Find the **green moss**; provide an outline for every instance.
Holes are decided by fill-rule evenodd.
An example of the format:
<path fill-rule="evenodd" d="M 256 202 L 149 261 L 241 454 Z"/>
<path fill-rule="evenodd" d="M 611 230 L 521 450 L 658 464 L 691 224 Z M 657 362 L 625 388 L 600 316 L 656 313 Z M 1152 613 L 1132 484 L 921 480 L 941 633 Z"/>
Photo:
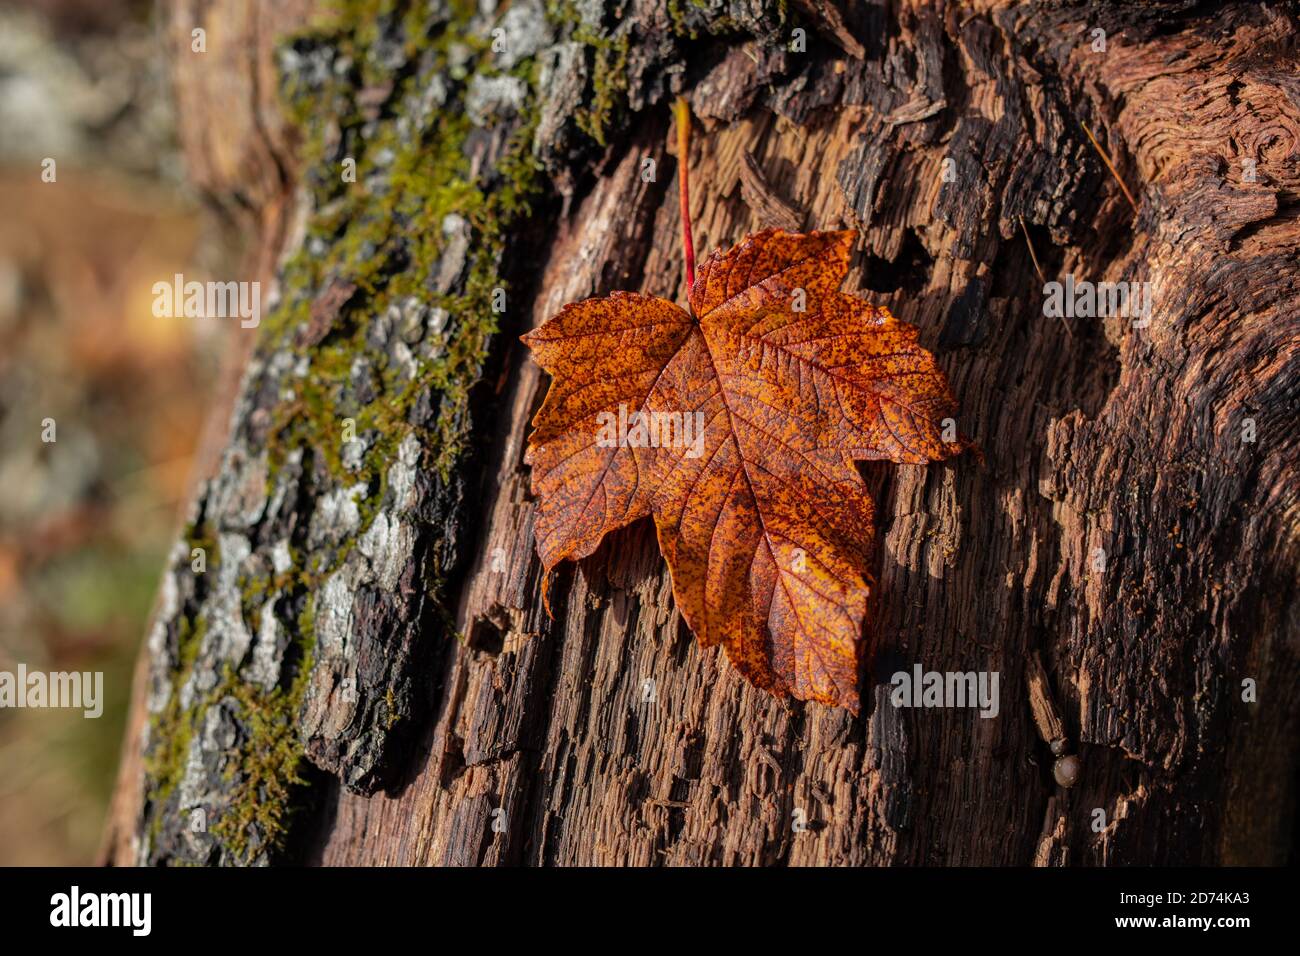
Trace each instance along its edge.
<path fill-rule="evenodd" d="M 362 481 L 381 492 L 382 473 L 410 429 L 409 415 L 416 400 L 431 389 L 440 393 L 438 420 L 421 442 L 437 451 L 433 464 L 445 477 L 461 454 L 467 423 L 468 388 L 476 381 L 497 323 L 492 307 L 493 290 L 507 288 L 499 273 L 500 258 L 510 226 L 529 211 L 528 200 L 540 188 L 540 170 L 530 154 L 534 114 L 515 135 L 490 184 L 482 184 L 470 172 L 465 146 L 473 129 L 458 101 L 438 111 L 430 127 L 418 136 L 399 128 L 396 117 L 381 120 L 357 160 L 357 182 L 336 196 L 338 175 L 324 177 L 317 185 L 316 206 L 323 211 L 312 219 L 304 249 L 285 268 L 285 305 L 263 324 L 272 346 L 288 344 L 290 335 L 309 316 L 312 293 L 337 276 L 358 286 L 350 315 L 341 317 L 334 333 L 306 352 L 310 365 L 295 400 L 276 410 L 270 470 L 274 476 L 292 448 L 311 447 L 338 481 Z M 365 340 L 367 321 L 412 297 L 449 315 L 436 358 L 420 357 L 416 379 L 405 382 Z M 464 217 L 471 227 L 469 278 L 460 294 L 432 295 L 425 284 L 446 250 L 442 222 L 452 212 Z M 477 58 L 476 72 L 493 73 L 485 40 L 448 28 L 424 26 L 414 12 L 408 10 L 406 31 L 429 32 L 435 72 L 447 70 L 448 50 L 461 46 Z M 347 384 L 354 361 L 365 355 L 378 375 L 378 397 L 364 405 L 347 399 Z M 342 464 L 341 424 L 348 417 L 355 421 L 357 434 L 373 441 L 359 468 L 348 474 Z M 342 25 L 332 44 L 342 53 L 356 60 L 366 27 Z M 420 95 L 418 76 L 410 76 L 391 94 L 397 102 Z M 532 77 L 531 61 L 516 67 L 517 75 Z M 333 99 L 340 91 L 328 90 L 322 98 Z M 463 98 L 465 83 L 451 95 Z M 304 116 L 320 115 L 299 105 Z M 535 113 L 531 96 L 525 110 Z"/>
<path fill-rule="evenodd" d="M 217 701 L 228 695 L 237 700 L 244 736 L 237 754 L 233 754 L 226 768 L 226 779 L 233 784 L 232 796 L 212 828 L 212 833 L 239 862 L 247 864 L 260 849 L 275 851 L 282 850 L 294 809 L 293 790 L 306 784 L 301 774 L 304 756 L 296 725 L 313 662 L 310 654 L 299 662 L 296 677 L 287 691 L 279 687 L 268 691 L 240 679 L 233 670 L 227 670 Z"/>
<path fill-rule="evenodd" d="M 158 806 L 164 805 L 174 793 L 182 778 L 188 753 L 201 713 L 197 704 L 185 709 L 181 704 L 181 689 L 189 678 L 206 632 L 206 620 L 193 621 L 188 617 L 181 617 L 178 626 L 178 665 L 167 702 L 162 710 L 151 718 L 150 735 L 151 746 L 145 756 L 144 765 L 147 798 Z M 156 839 L 163 820 L 162 813 L 155 813 L 151 823 L 151 839 Z"/>
<path fill-rule="evenodd" d="M 272 854 L 283 847 L 293 806 L 292 789 L 304 783 L 301 774 L 303 751 L 295 726 L 313 664 L 314 630 L 309 609 L 299 616 L 299 645 L 306 653 L 297 663 L 294 678 L 288 689 L 277 687 L 269 691 L 243 680 L 232 667 L 226 667 L 218 684 L 184 708 L 179 689 L 189 680 L 207 628 L 202 618 L 192 626 L 189 618 L 181 618 L 177 681 L 163 711 L 154 717 L 151 729 L 152 745 L 144 763 L 148 798 L 158 809 L 167 805 L 183 778 L 190 746 L 209 708 L 230 697 L 237 702 L 242 735 L 239 750 L 229 756 L 225 774 L 232 786 L 230 798 L 224 807 L 208 808 L 216 815 L 210 831 L 239 862 L 248 863 L 259 846 Z M 160 811 L 151 820 L 151 838 L 157 840 L 164 816 Z M 183 812 L 193 808 L 177 807 Z"/>
<path fill-rule="evenodd" d="M 205 573 L 211 570 L 219 564 L 220 552 L 218 540 L 214 532 L 205 523 L 201 524 L 190 523 L 182 533 L 182 538 L 188 546 L 189 551 L 185 558 L 186 563 L 192 565 L 194 549 L 201 549 L 204 554 L 204 561 Z"/>
<path fill-rule="evenodd" d="M 305 182 L 312 208 L 303 249 L 282 268 L 280 304 L 259 328 L 261 354 L 288 348 L 306 362 L 306 376 L 288 383 L 294 392 L 273 409 L 268 444 L 268 493 L 275 488 L 287 457 L 297 449 L 320 464 L 337 487 L 364 486 L 359 534 L 370 526 L 386 495 L 388 470 L 406 436 L 416 430 L 429 467 L 448 480 L 468 440 L 470 389 L 479 378 L 497 322 L 492 299 L 498 289 L 509 293 L 500 268 L 507 238 L 541 186 L 540 168 L 530 155 L 537 103 L 530 92 L 522 122 L 495 167 L 484 178 L 471 172 L 466 154 L 472 128 L 462 105 L 469 78 L 451 85 L 450 101 L 421 127 L 398 125 L 423 94 L 421 72 L 400 78 L 380 114 L 367 120 L 355 97 L 360 90 L 392 80 L 379 74 L 368 52 L 378 39 L 380 18 L 399 14 L 408 56 L 432 57 L 431 70 L 451 75 L 451 56 L 469 52 L 469 72 L 493 73 L 486 39 L 470 35 L 461 26 L 477 8 L 471 0 L 453 0 L 454 22 L 448 26 L 430 20 L 429 5 L 391 0 L 344 0 L 335 16 L 300 38 L 306 50 L 331 49 L 334 63 L 351 63 L 311 89 L 291 75 L 282 86 L 289 113 L 301 126 Z M 314 611 L 308 596 L 286 653 L 292 683 L 268 691 L 244 681 L 232 667 L 188 709 L 180 707 L 180 689 L 190 679 L 206 622 L 183 617 L 180 659 L 168 704 L 154 719 L 146 772 L 154 838 L 185 770 L 186 756 L 209 708 L 229 699 L 237 702 L 241 746 L 226 762 L 229 798 L 209 830 L 236 860 L 247 861 L 263 849 L 271 853 L 283 845 L 302 774 L 302 747 L 296 726 L 315 651 Z M 413 296 L 449 315 L 431 355 L 418 356 L 417 374 L 408 381 L 366 337 L 374 319 Z M 288 602 L 310 595 L 348 557 L 357 535 L 332 552 L 297 556 L 291 573 L 247 575 L 238 580 L 244 623 L 254 631 L 263 605 L 277 593 Z M 451 212 L 463 216 L 471 230 L 464 283 L 446 294 L 434 295 L 426 284 L 446 251 L 442 223 Z M 357 290 L 327 336 L 302 346 L 297 337 L 321 291 L 333 280 L 352 282 Z M 349 417 L 368 446 L 356 468 L 343 465 L 342 422 Z M 351 386 L 353 364 L 361 358 L 373 369 L 372 396 L 361 402 Z M 209 568 L 217 561 L 216 540 L 206 527 L 186 529 L 185 540 L 208 551 Z M 343 183 L 335 141 L 356 161 L 356 183 Z M 433 421 L 412 421 L 416 401 L 433 394 Z M 390 729 L 401 717 L 392 691 L 385 696 L 382 721 Z M 527 60 L 510 72 L 533 83 L 534 64 Z"/>
<path fill-rule="evenodd" d="M 391 687 L 386 690 L 385 699 L 385 710 L 384 725 L 386 730 L 391 730 L 401 719 L 401 714 L 396 701 L 395 696 Z"/>
<path fill-rule="evenodd" d="M 623 125 L 627 119 L 629 82 L 627 74 L 630 34 L 612 26 L 592 24 L 582 18 L 573 0 L 551 0 L 547 7 L 548 18 L 567 32 L 569 39 L 587 46 L 590 75 L 589 103 L 575 112 L 574 123 L 602 148 L 608 144 L 611 131 Z M 708 14 L 713 9 L 708 0 L 668 0 L 666 7 L 671 33 L 681 40 L 697 40 L 701 30 L 693 24 L 689 15 L 693 10 Z M 697 18 L 694 23 L 706 22 L 706 33 L 712 36 L 722 36 L 742 32 L 737 22 L 727 15 L 712 15 L 703 20 Z M 769 15 L 781 29 L 788 21 L 786 0 L 777 0 L 771 7 Z"/>
<path fill-rule="evenodd" d="M 602 27 L 589 23 L 582 18 L 573 0 L 551 0 L 545 9 L 549 20 L 567 34 L 570 41 L 582 44 L 588 51 L 590 103 L 574 113 L 574 123 L 599 146 L 606 147 L 610 131 L 626 117 L 628 83 L 627 66 L 630 39 L 626 33 L 611 35 Z"/>
<path fill-rule="evenodd" d="M 195 623 L 187 617 L 180 619 L 178 637 L 178 678 L 164 708 L 154 719 L 151 736 L 155 744 L 145 762 L 146 775 L 156 783 L 156 792 L 163 799 L 173 791 L 180 779 L 194 728 L 192 722 L 186 718 L 191 715 L 182 708 L 180 689 L 189 676 L 206 631 L 206 622 L 201 620 Z"/>
<path fill-rule="evenodd" d="M 575 124 L 601 146 L 606 146 L 609 131 L 622 117 L 625 110 L 628 85 L 626 70 L 629 42 L 627 34 L 610 37 L 584 27 L 574 32 L 574 39 L 587 45 L 593 50 L 591 81 L 592 97 L 590 106 L 579 110 L 575 115 Z"/>
<path fill-rule="evenodd" d="M 303 607 L 298 616 L 296 621 L 298 632 L 306 647 L 315 648 L 315 615 L 314 600 L 309 597 L 304 603 Z"/>
<path fill-rule="evenodd" d="M 697 9 L 704 9 L 706 5 L 698 0 L 668 0 L 667 10 L 674 35 L 692 39 L 697 37 L 698 31 L 687 25 L 687 6 L 693 7 Z"/>

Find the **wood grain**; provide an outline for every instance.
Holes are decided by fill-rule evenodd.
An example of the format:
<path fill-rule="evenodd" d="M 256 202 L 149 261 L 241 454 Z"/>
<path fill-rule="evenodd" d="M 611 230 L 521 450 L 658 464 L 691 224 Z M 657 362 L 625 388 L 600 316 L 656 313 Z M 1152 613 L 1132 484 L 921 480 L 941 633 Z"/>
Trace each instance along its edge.
<path fill-rule="evenodd" d="M 986 460 L 863 470 L 878 507 L 877 612 L 869 627 L 877 662 L 864 679 L 862 715 L 775 700 L 743 683 L 717 651 L 702 652 L 682 625 L 649 523 L 626 529 L 551 583 L 554 618 L 544 612 L 522 448 L 546 383 L 516 342 L 502 349 L 487 464 L 455 606 L 461 639 L 425 629 L 427 662 L 415 678 L 428 715 L 401 778 L 372 796 L 318 782 L 303 858 L 323 864 L 877 865 L 1279 863 L 1289 856 L 1295 814 L 1300 626 L 1296 411 L 1300 388 L 1298 336 L 1300 91 L 1293 69 L 1300 24 L 1275 4 L 1242 4 L 1208 15 L 1174 4 L 1128 17 L 1116 6 L 988 3 L 959 8 L 914 2 L 853 8 L 840 27 L 861 42 L 861 58 L 830 42 L 758 79 L 726 39 L 710 40 L 690 78 L 726 97 L 701 103 L 691 159 L 697 247 L 704 253 L 768 224 L 742 197 L 749 155 L 770 192 L 814 228 L 859 227 L 862 241 L 847 287 L 920 328 L 960 398 L 960 428 L 981 446 Z M 522 247 L 540 270 L 522 333 L 574 299 L 620 289 L 683 297 L 666 107 L 646 72 L 637 111 L 588 176 L 570 171 L 566 206 Z M 888 704 L 889 675 L 919 663 L 927 669 L 998 671 L 1002 706 L 996 720 L 963 709 L 903 710 Z M 1047 279 L 1150 282 L 1152 322 L 1047 317 L 1028 237 Z M 1030 709 L 1030 661 L 1040 655 L 1083 774 L 1070 792 L 1058 788 Z M 1136 216 L 1082 128 L 1086 121 L 1138 200 Z M 1098 24 L 1108 31 L 1105 54 L 1089 47 Z M 657 161 L 657 182 L 641 178 L 644 158 Z M 1257 682 L 1257 704 L 1241 699 L 1245 679 Z"/>

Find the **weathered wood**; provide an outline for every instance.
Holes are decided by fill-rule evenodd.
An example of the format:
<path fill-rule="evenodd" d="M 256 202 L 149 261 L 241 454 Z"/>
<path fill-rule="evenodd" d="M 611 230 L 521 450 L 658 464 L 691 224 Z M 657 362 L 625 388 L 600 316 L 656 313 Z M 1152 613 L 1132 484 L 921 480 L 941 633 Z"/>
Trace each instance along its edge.
<path fill-rule="evenodd" d="M 1056 752 L 1063 752 L 1067 739 L 1065 727 L 1049 685 L 1048 677 L 1041 661 L 1039 653 L 1035 649 L 1026 660 L 1026 679 L 1030 711 L 1041 740 Z"/>
<path fill-rule="evenodd" d="M 542 89 L 535 151 L 563 204 L 542 197 L 529 220 L 512 222 L 500 257 L 514 303 L 481 370 L 490 386 L 466 413 L 481 454 L 453 459 L 449 485 L 431 476 L 439 385 L 424 379 L 368 525 L 348 518 L 339 480 L 305 457 L 267 483 L 267 425 L 293 372 L 282 346 L 258 347 L 221 474 L 200 493 L 200 514 L 225 534 L 220 555 L 273 563 L 285 537 L 332 570 L 242 603 L 229 576 L 199 592 L 178 566 L 154 631 L 154 688 L 174 680 L 178 621 L 210 621 L 190 682 L 229 662 L 250 683 L 263 639 L 233 640 L 274 602 L 317 601 L 313 668 L 293 726 L 314 766 L 285 855 L 324 863 L 913 864 L 1280 863 L 1290 851 L 1295 814 L 1300 534 L 1297 527 L 1298 287 L 1300 87 L 1293 76 L 1300 24 L 1280 7 L 1254 3 L 1211 14 L 1174 3 L 1138 15 L 1111 4 L 845 5 L 843 23 L 809 23 L 807 53 L 788 49 L 791 24 L 746 3 L 718 4 L 690 13 L 698 38 L 649 2 L 545 28 L 529 56 L 571 70 Z M 864 466 L 878 509 L 877 599 L 868 633 L 877 652 L 860 715 L 773 699 L 743 683 L 717 651 L 701 651 L 673 608 L 671 585 L 648 523 L 629 528 L 551 582 L 552 619 L 542 607 L 523 446 L 546 382 L 513 338 L 571 300 L 622 288 L 679 298 L 681 270 L 665 97 L 680 85 L 701 118 L 691 157 L 697 247 L 727 246 L 784 206 L 811 228 L 859 227 L 862 251 L 847 286 L 915 324 L 948 373 L 962 408 L 959 424 L 985 454 L 934 467 Z M 929 670 L 999 671 L 1002 709 L 994 720 L 963 709 L 897 709 L 889 703 L 889 675 L 919 663 Z M 1151 282 L 1152 321 L 1045 317 L 1039 266 L 1048 279 Z M 236 692 L 212 701 L 184 778 L 219 810 L 230 798 L 230 743 L 247 734 L 247 711 Z M 381 113 L 408 117 L 446 75 L 384 16 L 356 95 L 385 75 L 417 75 L 407 92 L 384 94 Z M 184 836 L 177 799 L 148 802 L 138 824 L 147 860 L 277 858 Z M 1073 789 L 1058 788 L 1030 706 L 1039 656 L 1082 773 Z M 483 187 L 521 120 L 499 82 L 464 149 Z M 342 301 L 338 323 L 361 323 L 374 354 L 393 355 L 402 317 L 372 314 L 366 299 Z M 614 48 L 626 52 L 620 96 L 598 122 L 596 75 Z M 464 250 L 451 237 L 430 273 L 464 283 Z M 1139 202 L 1136 216 L 1082 128 L 1086 122 Z M 361 125 L 338 134 L 355 151 L 380 131 Z M 281 661 L 262 676 L 287 688 L 298 665 Z M 338 51 L 320 41 L 298 56 L 329 64 Z M 411 752 L 384 725 L 394 718 L 414 733 Z M 333 284 L 285 292 L 318 303 Z M 336 690 L 347 675 L 358 680 L 359 705 Z M 497 19 L 480 16 L 466 29 L 485 38 Z M 444 109 L 470 108 L 455 91 Z M 382 275 L 409 268 L 388 258 Z"/>

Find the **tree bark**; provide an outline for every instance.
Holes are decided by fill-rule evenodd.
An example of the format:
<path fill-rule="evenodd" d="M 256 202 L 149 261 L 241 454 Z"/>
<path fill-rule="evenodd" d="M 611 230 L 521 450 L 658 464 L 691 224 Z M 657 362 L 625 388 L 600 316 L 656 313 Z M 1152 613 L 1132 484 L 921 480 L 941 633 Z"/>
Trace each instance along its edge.
<path fill-rule="evenodd" d="M 163 585 L 105 856 L 117 863 L 532 864 L 1277 864 L 1294 854 L 1300 625 L 1297 464 L 1300 88 L 1294 69 L 1300 23 L 1282 5 L 1112 4 L 730 2 L 541 5 L 517 0 L 491 14 L 444 4 L 379 3 L 219 69 L 265 76 L 269 56 L 302 137 L 269 185 L 239 197 L 283 254 L 275 297 L 232 408 L 220 465 L 202 482 Z M 523 446 L 547 382 L 516 338 L 572 301 L 622 288 L 678 299 L 684 291 L 667 101 L 682 91 L 698 120 L 690 157 L 696 246 L 707 252 L 764 227 L 860 230 L 850 289 L 914 325 L 950 377 L 966 432 L 983 451 L 939 466 L 862 466 L 877 507 L 876 582 L 861 714 L 774 698 L 744 683 L 717 650 L 702 650 L 681 621 L 649 523 L 631 526 L 551 582 L 551 617 L 543 610 Z M 892 707 L 891 674 L 924 670 L 998 672 L 1000 713 Z M 1150 283 L 1151 319 L 1044 316 L 1045 283 Z M 186 151 L 202 162 L 205 142 L 228 142 L 228 116 L 196 109 Z M 220 18 L 238 3 L 203 0 L 172 14 L 168 35 L 189 36 L 186 17 Z M 276 123 L 244 130 L 244 156 L 285 155 Z M 1053 777 L 1055 734 L 1082 768 L 1072 788 Z M 205 176 L 217 199 L 230 203 L 230 180 Z"/>

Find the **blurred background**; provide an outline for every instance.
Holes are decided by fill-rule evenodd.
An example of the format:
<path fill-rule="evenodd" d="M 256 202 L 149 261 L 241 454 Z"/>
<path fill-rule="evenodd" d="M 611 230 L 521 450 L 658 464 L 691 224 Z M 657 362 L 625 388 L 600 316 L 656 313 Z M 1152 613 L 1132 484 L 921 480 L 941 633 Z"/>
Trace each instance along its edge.
<path fill-rule="evenodd" d="M 208 415 L 232 322 L 153 316 L 151 285 L 178 272 L 202 281 L 239 254 L 231 234 L 186 186 L 153 3 L 128 0 L 0 0 L 0 496 L 0 670 L 104 671 L 104 714 L 97 720 L 69 710 L 0 709 L 0 865 L 92 863 L 117 765 L 135 661 L 168 547 L 180 524 L 201 432 Z M 56 421 L 56 442 L 42 443 L 42 419 Z M 56 182 L 42 182 L 42 161 L 55 158 Z"/>

